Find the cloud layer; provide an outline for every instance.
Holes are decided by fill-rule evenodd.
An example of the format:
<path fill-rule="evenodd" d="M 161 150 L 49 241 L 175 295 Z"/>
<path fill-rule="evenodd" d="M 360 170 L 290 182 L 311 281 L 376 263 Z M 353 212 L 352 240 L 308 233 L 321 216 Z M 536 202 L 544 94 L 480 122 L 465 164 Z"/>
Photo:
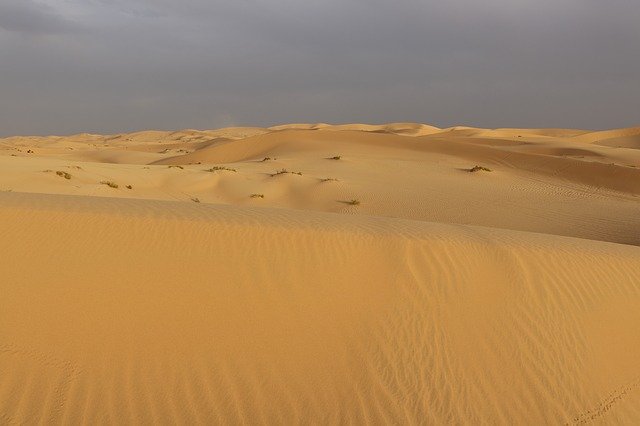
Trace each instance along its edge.
<path fill-rule="evenodd" d="M 640 125 L 640 3 L 634 0 L 566 0 L 562 2 L 547 0 L 453 0 L 445 2 L 430 0 L 330 0 L 306 2 L 295 0 L 47 0 L 3 0 L 0 4 L 0 135 L 90 132 L 112 133 L 147 128 L 209 128 L 228 125 L 269 125 L 284 122 L 366 122 L 419 121 L 447 127 L 451 125 L 606 128 Z"/>

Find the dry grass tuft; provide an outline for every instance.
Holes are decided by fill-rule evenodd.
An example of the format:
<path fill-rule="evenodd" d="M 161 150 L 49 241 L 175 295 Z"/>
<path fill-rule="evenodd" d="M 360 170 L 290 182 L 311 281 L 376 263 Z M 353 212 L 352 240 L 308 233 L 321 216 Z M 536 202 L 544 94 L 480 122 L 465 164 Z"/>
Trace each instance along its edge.
<path fill-rule="evenodd" d="M 112 181 L 101 181 L 100 183 L 108 186 L 112 188 L 116 189 L 120 186 L 118 184 Z"/>
<path fill-rule="evenodd" d="M 293 172 L 283 168 L 283 169 L 280 170 L 270 175 L 272 176 L 272 177 L 284 174 L 294 174 L 302 176 L 302 172 Z"/>
<path fill-rule="evenodd" d="M 473 173 L 481 171 L 491 172 L 492 170 L 488 168 L 481 166 L 477 165 L 467 171 Z"/>
<path fill-rule="evenodd" d="M 237 172 L 237 170 L 235 169 L 222 166 L 215 166 L 211 168 L 204 171 L 211 172 L 220 171 L 224 171 Z"/>

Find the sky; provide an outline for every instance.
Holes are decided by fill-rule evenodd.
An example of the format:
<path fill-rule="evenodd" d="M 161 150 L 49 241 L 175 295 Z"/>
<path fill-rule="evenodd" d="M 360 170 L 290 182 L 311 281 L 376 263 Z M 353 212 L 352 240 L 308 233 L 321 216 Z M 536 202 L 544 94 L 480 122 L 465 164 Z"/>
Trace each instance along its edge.
<path fill-rule="evenodd" d="M 0 136 L 27 134 L 117 133 L 147 129 L 208 129 L 236 125 L 266 126 L 293 122 L 363 123 L 418 122 L 444 127 L 463 125 L 482 127 L 554 127 L 598 129 L 640 126 L 640 1 L 636 0 L 110 0 L 0 0 Z"/>

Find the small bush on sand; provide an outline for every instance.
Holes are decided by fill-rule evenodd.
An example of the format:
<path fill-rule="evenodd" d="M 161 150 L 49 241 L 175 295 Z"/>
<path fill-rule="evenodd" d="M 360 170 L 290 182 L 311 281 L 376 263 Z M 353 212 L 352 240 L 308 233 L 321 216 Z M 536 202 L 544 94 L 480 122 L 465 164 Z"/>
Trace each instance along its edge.
<path fill-rule="evenodd" d="M 335 178 L 323 178 L 319 180 L 322 182 L 336 182 L 339 180 Z"/>
<path fill-rule="evenodd" d="M 132 189 L 132 185 L 126 185 L 127 190 L 128 189 Z"/>
<path fill-rule="evenodd" d="M 224 171 L 237 172 L 237 170 L 235 169 L 222 166 L 215 166 L 211 168 L 206 170 L 207 172 Z"/>
<path fill-rule="evenodd" d="M 66 179 L 71 179 L 72 175 L 67 172 L 61 171 L 56 171 L 56 174 L 61 177 L 64 177 Z"/>
<path fill-rule="evenodd" d="M 327 159 L 334 160 L 340 160 L 341 158 L 341 156 L 334 156 Z"/>
<path fill-rule="evenodd" d="M 288 170 L 283 168 L 283 169 L 280 170 L 271 175 L 272 177 L 284 174 L 294 174 L 302 176 L 302 172 L 294 172 L 288 171 Z"/>
<path fill-rule="evenodd" d="M 253 198 L 264 198 L 264 194 L 259 194 L 255 193 L 257 194 L 251 194 L 250 197 Z"/>
<path fill-rule="evenodd" d="M 200 200 L 198 198 L 194 197 L 195 198 L 191 198 L 191 202 L 192 201 L 196 203 L 200 203 Z"/>
<path fill-rule="evenodd" d="M 184 167 L 179 165 L 169 165 L 168 168 L 175 168 L 184 169 Z"/>
<path fill-rule="evenodd" d="M 353 199 L 349 201 L 348 200 L 347 204 L 354 206 L 360 205 L 360 201 L 356 199 Z"/>
<path fill-rule="evenodd" d="M 276 158 L 266 157 L 264 157 L 261 161 L 261 162 L 265 162 L 269 161 L 276 160 Z"/>
<path fill-rule="evenodd" d="M 481 171 L 484 171 L 491 172 L 492 170 L 488 168 L 481 166 L 477 165 L 467 171 L 473 173 Z"/>
<path fill-rule="evenodd" d="M 101 181 L 100 183 L 108 186 L 112 188 L 113 188 L 117 189 L 119 186 L 118 184 L 112 181 Z"/>

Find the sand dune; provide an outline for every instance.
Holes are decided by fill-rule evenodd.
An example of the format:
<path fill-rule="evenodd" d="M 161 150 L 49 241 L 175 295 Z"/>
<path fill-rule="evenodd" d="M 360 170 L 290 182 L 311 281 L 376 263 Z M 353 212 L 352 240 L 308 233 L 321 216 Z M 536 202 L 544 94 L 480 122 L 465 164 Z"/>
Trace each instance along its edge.
<path fill-rule="evenodd" d="M 640 338 L 635 327 L 640 322 L 640 251 L 638 247 L 488 229 L 381 218 L 180 203 L 1 193 L 0 238 L 6 267 L 2 302 L 2 413 L 11 422 L 225 422 L 434 422 L 560 423 L 602 418 L 612 422 L 638 420 L 640 396 Z"/>
<path fill-rule="evenodd" d="M 597 132 L 557 129 L 442 129 L 422 124 L 398 123 L 382 125 L 299 124 L 262 128 L 136 132 L 132 134 L 0 138 L 0 424 L 337 424 L 637 424 L 640 420 L 640 153 L 636 146 L 637 128 Z M 470 172 L 476 164 L 492 170 Z"/>
<path fill-rule="evenodd" d="M 425 135 L 425 129 L 436 129 L 425 125 L 393 124 L 371 126 L 353 125 L 334 126 L 324 125 L 313 131 L 298 125 L 279 127 L 275 130 L 234 128 L 209 131 L 141 132 L 130 135 L 104 136 L 101 143 L 92 135 L 55 138 L 54 146 L 40 138 L 5 139 L 0 145 L 0 190 L 163 200 L 301 209 L 327 212 L 384 216 L 436 222 L 476 225 L 577 237 L 628 244 L 640 245 L 638 198 L 640 194 L 640 152 L 635 149 L 616 148 L 574 141 L 577 131 L 543 130 L 526 132 L 521 129 L 473 130 L 478 136 L 444 130 Z M 492 172 L 468 173 L 475 164 L 490 168 Z M 55 172 L 68 172 L 71 179 L 60 178 Z M 275 174 L 282 169 L 300 174 Z M 100 182 L 115 182 L 117 190 Z M 405 129 L 413 129 L 417 136 L 409 136 Z M 350 200 L 360 201 L 358 206 L 349 205 Z M 76 142 L 89 137 L 91 142 Z"/>
<path fill-rule="evenodd" d="M 590 132 L 583 135 L 576 136 L 574 139 L 578 140 L 582 142 L 593 143 L 597 143 L 612 139 L 616 139 L 626 137 L 640 137 L 640 127 L 633 127 L 629 128 L 598 131 Z"/>

